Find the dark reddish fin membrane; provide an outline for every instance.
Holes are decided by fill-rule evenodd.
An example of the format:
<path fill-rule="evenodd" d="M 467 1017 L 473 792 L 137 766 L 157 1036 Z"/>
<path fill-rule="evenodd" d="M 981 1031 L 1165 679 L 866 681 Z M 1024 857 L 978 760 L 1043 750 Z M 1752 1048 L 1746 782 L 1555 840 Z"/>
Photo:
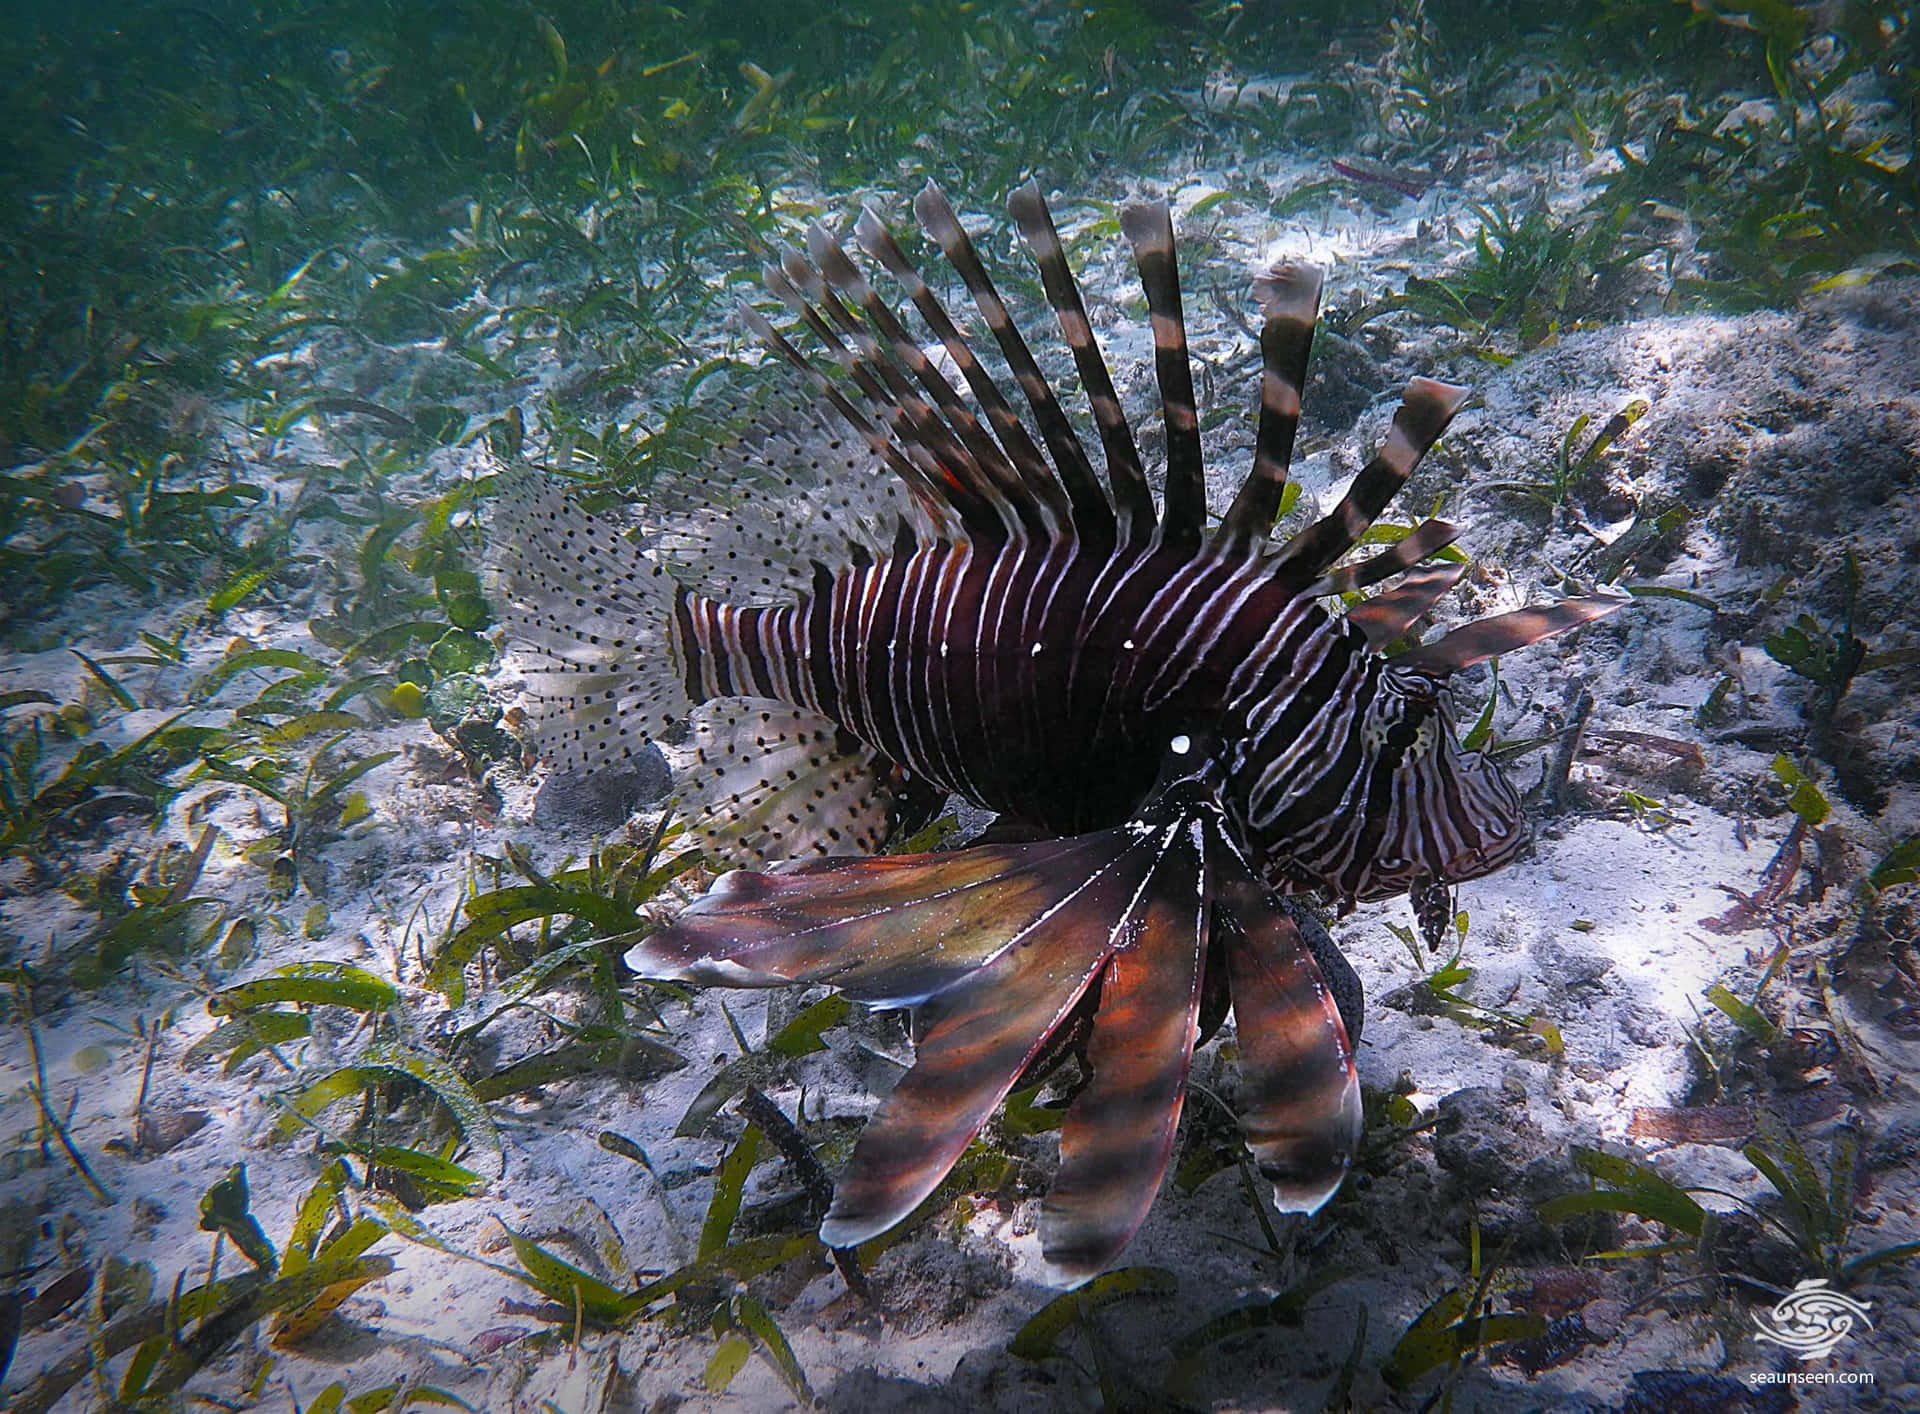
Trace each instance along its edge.
<path fill-rule="evenodd" d="M 1087 879 L 1084 860 L 1059 866 L 1062 900 L 1015 943 L 1001 948 L 988 963 L 934 996 L 919 1011 L 915 1061 L 862 1134 L 821 1229 L 822 1240 L 834 1247 L 854 1245 L 882 1233 L 904 1219 L 937 1186 L 980 1127 L 1080 999 L 1118 945 L 1154 859 L 1152 849 L 1129 830 L 1095 835 L 1109 852 L 1108 866 Z M 936 935 L 922 938 L 922 949 L 938 949 L 944 941 Z"/>
<path fill-rule="evenodd" d="M 1322 574 L 1351 549 L 1403 485 L 1469 395 L 1470 389 L 1416 376 L 1407 387 L 1385 443 L 1358 476 L 1333 512 L 1292 538 L 1282 552 L 1282 559 L 1299 564 L 1316 576 Z"/>
<path fill-rule="evenodd" d="M 1083 297 L 1066 258 L 1048 207 L 1036 184 L 1030 182 L 1011 193 L 1007 206 L 1033 256 L 1065 341 L 1070 349 L 1104 449 L 1113 501 L 1134 533 L 1144 538 L 1156 520 L 1152 498 L 1135 442 L 1086 312 Z"/>
<path fill-rule="evenodd" d="M 1377 650 L 1399 638 L 1449 590 L 1465 572 L 1465 564 L 1453 563 L 1435 565 L 1411 571 L 1394 587 L 1348 610 L 1346 620 L 1363 632 L 1371 649 Z"/>
<path fill-rule="evenodd" d="M 1028 402 L 1076 514 L 1110 517 L 1111 512 L 1083 447 L 984 268 L 966 232 L 940 189 L 930 181 L 914 201 L 914 209 L 928 235 L 939 245 L 966 286 Z"/>
<path fill-rule="evenodd" d="M 1266 540 L 1277 517 L 1286 482 L 1301 413 L 1302 395 L 1323 285 L 1323 273 L 1315 266 L 1280 262 L 1255 281 L 1254 292 L 1263 314 L 1261 344 L 1263 360 L 1257 440 L 1253 465 L 1228 512 L 1219 533 L 1227 543 L 1245 547 Z"/>
<path fill-rule="evenodd" d="M 737 986 L 829 983 L 869 1006 L 916 1005 L 960 981 L 1004 950 L 1030 942 L 1062 906 L 1071 907 L 1121 861 L 1132 837 L 1119 830 L 1034 844 L 985 846 L 934 854 L 791 861 L 756 872 L 729 872 L 669 926 L 645 939 L 626 956 L 629 966 L 645 977 Z"/>
<path fill-rule="evenodd" d="M 1171 216 L 1166 201 L 1124 207 L 1121 214 L 1122 230 L 1132 245 L 1150 310 L 1167 445 L 1166 492 L 1161 524 L 1164 544 L 1197 547 L 1201 540 L 1206 510 L 1201 444 L 1178 276 Z"/>
<path fill-rule="evenodd" d="M 1348 1038 L 1334 998 L 1297 927 L 1248 879 L 1214 910 L 1213 927 L 1226 930 L 1225 947 L 1239 1049 L 1240 1081 L 1234 1107 L 1249 1148 L 1283 1211 L 1310 1213 L 1318 1210 L 1340 1187 L 1358 1148 L 1362 1124 L 1361 1096 Z"/>
<path fill-rule="evenodd" d="M 1444 675 L 1528 645 L 1616 611 L 1632 601 L 1630 595 L 1619 593 L 1567 599 L 1549 606 L 1519 610 L 1468 623 L 1432 643 L 1421 646 L 1398 659 L 1399 663 Z"/>
<path fill-rule="evenodd" d="M 1175 826 L 1140 902 L 1122 926 L 1135 941 L 1115 952 L 1105 967 L 1087 1055 L 1092 1078 L 1070 1106 L 1062 1132 L 1060 1169 L 1042 1207 L 1040 1232 L 1044 1257 L 1055 1282 L 1071 1285 L 1086 1281 L 1113 1261 L 1143 1221 L 1154 1200 L 1171 1155 L 1197 1034 L 1207 917 L 1197 828 Z"/>

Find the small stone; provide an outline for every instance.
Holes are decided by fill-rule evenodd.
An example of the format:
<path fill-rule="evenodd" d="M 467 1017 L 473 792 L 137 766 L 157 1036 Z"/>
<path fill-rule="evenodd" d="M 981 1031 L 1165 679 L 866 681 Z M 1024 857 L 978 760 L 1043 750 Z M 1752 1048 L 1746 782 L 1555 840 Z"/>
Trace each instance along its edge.
<path fill-rule="evenodd" d="M 649 744 L 618 768 L 588 772 L 552 772 L 543 781 L 533 803 L 533 824 L 544 827 L 562 825 L 604 834 L 620 827 L 634 811 L 660 801 L 671 787 L 671 768 L 657 748 Z"/>
<path fill-rule="evenodd" d="M 1510 1187 L 1533 1154 L 1523 1130 L 1526 1114 L 1526 1094 L 1483 1087 L 1467 1087 L 1441 1099 L 1434 1129 L 1434 1153 L 1439 1165 L 1467 1187 L 1485 1189 Z"/>
<path fill-rule="evenodd" d="M 1618 1330 L 1625 1311 L 1624 1303 L 1612 1298 L 1598 1298 L 1582 1306 L 1581 1315 L 1588 1330 L 1599 1340 L 1610 1340 Z"/>

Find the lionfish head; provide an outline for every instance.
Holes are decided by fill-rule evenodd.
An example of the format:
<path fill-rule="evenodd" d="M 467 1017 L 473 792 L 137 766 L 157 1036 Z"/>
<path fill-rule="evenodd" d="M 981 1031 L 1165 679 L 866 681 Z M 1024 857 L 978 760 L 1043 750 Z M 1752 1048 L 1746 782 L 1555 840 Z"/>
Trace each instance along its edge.
<path fill-rule="evenodd" d="M 1461 751 L 1445 700 L 1444 680 L 1421 667 L 1385 664 L 1365 728 L 1376 778 L 1386 789 L 1386 809 L 1375 850 L 1358 850 L 1354 869 L 1342 882 L 1342 892 L 1353 898 L 1383 898 L 1422 885 L 1459 883 L 1486 875 L 1510 863 L 1531 835 L 1520 795 L 1497 765 L 1480 753 Z"/>

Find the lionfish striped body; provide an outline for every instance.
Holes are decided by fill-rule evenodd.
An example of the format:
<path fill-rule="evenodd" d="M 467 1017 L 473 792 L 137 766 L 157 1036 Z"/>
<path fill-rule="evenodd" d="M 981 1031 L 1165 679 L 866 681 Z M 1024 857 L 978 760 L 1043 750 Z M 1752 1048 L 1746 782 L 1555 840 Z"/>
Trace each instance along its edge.
<path fill-rule="evenodd" d="M 1306 890 L 1340 902 L 1441 889 L 1507 863 L 1525 838 L 1518 796 L 1494 769 L 1458 752 L 1440 700 L 1444 679 L 1459 668 L 1611 611 L 1618 598 L 1576 599 L 1483 620 L 1394 657 L 1383 655 L 1458 577 L 1458 565 L 1423 565 L 1455 532 L 1432 519 L 1365 561 L 1340 564 L 1449 421 L 1466 390 L 1414 379 L 1383 447 L 1332 513 L 1282 545 L 1272 545 L 1320 291 L 1317 271 L 1278 265 L 1257 281 L 1265 369 L 1254 467 L 1222 522 L 1209 529 L 1170 220 L 1164 203 L 1124 213 L 1152 313 L 1167 446 L 1166 492 L 1158 508 L 1044 203 L 1031 185 L 1010 200 L 1085 388 L 1107 462 L 1104 486 L 945 199 L 930 185 L 915 210 L 962 279 L 1031 409 L 1036 441 L 891 235 L 869 211 L 858 225 L 860 244 L 898 281 L 973 397 L 965 401 L 837 242 L 821 229 L 764 276 L 823 349 L 823 369 L 750 310 L 746 317 L 841 423 L 819 435 L 845 472 L 867 468 L 904 496 L 842 497 L 825 531 L 761 531 L 754 550 L 787 549 L 809 566 L 761 604 L 736 604 L 677 584 L 662 562 L 574 510 L 558 492 L 526 486 L 509 496 L 503 570 L 519 636 L 535 653 L 531 684 L 546 746 L 576 767 L 612 762 L 688 714 L 703 763 L 688 793 L 710 844 L 740 868 L 628 956 L 641 975 L 750 986 L 827 981 L 868 1006 L 916 1007 L 916 1061 L 864 1134 L 821 1233 L 848 1246 L 895 1224 L 932 1190 L 1004 1095 L 1086 1017 L 1085 1082 L 1062 1128 L 1060 1171 L 1043 1211 L 1042 1250 L 1057 1279 L 1083 1281 L 1111 1261 L 1143 1219 L 1170 1156 L 1193 1046 L 1231 999 L 1241 1050 L 1237 1113 L 1281 1207 L 1311 1212 L 1339 1186 L 1358 1140 L 1357 983 L 1332 947 L 1310 945 L 1276 896 Z M 997 811 L 1040 841 L 879 858 L 892 798 L 930 786 Z M 772 433 L 743 460 L 791 488 L 808 444 Z M 1319 601 L 1396 580 L 1337 616 Z"/>

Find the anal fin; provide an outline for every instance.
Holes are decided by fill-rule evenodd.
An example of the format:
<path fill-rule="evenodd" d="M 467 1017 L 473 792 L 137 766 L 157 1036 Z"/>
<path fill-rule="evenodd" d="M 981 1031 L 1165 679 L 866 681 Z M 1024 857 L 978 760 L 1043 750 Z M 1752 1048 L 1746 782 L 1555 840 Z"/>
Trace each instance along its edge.
<path fill-rule="evenodd" d="M 721 697 L 699 705 L 691 714 L 697 758 L 680 796 L 692 840 L 712 858 L 736 866 L 810 855 L 872 854 L 885 842 L 889 806 L 874 753 L 846 742 L 835 723 L 817 714 L 770 699 Z"/>

